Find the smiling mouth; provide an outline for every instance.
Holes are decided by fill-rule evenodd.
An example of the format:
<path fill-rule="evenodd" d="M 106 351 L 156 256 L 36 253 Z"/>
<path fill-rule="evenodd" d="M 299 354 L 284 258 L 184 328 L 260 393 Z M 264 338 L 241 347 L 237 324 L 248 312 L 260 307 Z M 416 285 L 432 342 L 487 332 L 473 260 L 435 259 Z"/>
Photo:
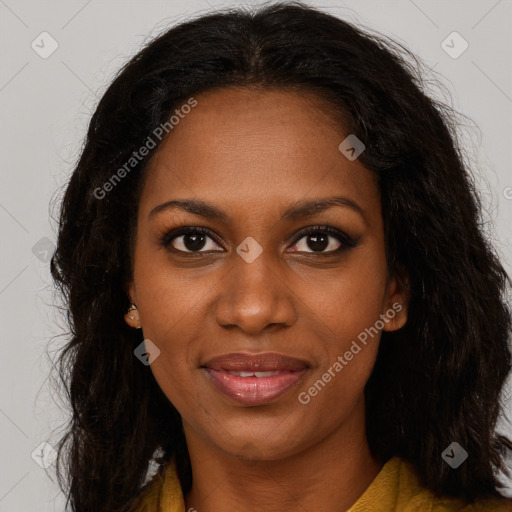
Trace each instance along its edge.
<path fill-rule="evenodd" d="M 227 370 L 225 371 L 231 375 L 233 375 L 241 377 L 249 377 L 253 376 L 259 378 L 263 378 L 270 377 L 284 373 L 281 371 L 231 371 Z"/>
<path fill-rule="evenodd" d="M 249 353 L 239 352 L 226 354 L 212 358 L 201 366 L 201 369 L 215 389 L 236 403 L 253 406 L 266 404 L 275 401 L 284 395 L 298 384 L 310 370 L 310 364 L 305 360 L 279 353 L 271 352 Z"/>
<path fill-rule="evenodd" d="M 308 368 L 300 370 L 266 371 L 243 371 L 215 370 L 204 366 L 203 369 L 209 377 L 209 381 L 214 385 L 216 389 L 229 398 L 234 401 L 241 404 L 251 406 L 263 405 L 277 400 L 299 384 L 309 370 Z"/>

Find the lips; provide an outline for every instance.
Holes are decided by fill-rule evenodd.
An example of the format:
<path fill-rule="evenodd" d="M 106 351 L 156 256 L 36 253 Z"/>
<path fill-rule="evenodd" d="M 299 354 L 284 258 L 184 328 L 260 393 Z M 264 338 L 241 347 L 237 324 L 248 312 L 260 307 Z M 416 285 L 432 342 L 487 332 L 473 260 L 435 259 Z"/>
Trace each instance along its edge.
<path fill-rule="evenodd" d="M 267 352 L 267 353 L 252 354 L 240 353 L 233 353 L 219 356 L 210 360 L 203 365 L 214 370 L 237 371 L 253 371 L 257 372 L 278 371 L 292 371 L 303 370 L 309 366 L 307 362 L 301 359 L 291 357 L 276 353 Z"/>
<path fill-rule="evenodd" d="M 246 405 L 261 405 L 275 401 L 297 385 L 309 370 L 309 364 L 304 360 L 275 353 L 248 354 L 240 353 L 233 353 L 214 358 L 205 363 L 202 367 L 209 377 L 209 381 L 220 391 L 234 401 Z"/>

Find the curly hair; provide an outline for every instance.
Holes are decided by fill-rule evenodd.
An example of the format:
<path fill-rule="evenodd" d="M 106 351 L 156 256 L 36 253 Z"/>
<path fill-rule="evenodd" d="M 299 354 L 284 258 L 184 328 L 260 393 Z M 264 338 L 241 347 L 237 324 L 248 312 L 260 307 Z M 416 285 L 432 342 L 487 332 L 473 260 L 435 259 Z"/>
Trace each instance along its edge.
<path fill-rule="evenodd" d="M 59 356 L 58 369 L 73 415 L 58 445 L 57 475 L 75 512 L 133 511 L 156 451 L 160 468 L 175 456 L 184 494 L 191 488 L 192 474 L 180 415 L 157 384 L 150 369 L 134 358 L 134 350 L 142 341 L 142 334 L 124 324 L 123 315 L 130 303 L 124 286 L 131 279 L 137 208 L 148 164 L 160 143 L 102 199 L 96 193 L 158 126 L 167 121 L 172 112 L 194 95 L 217 88 L 234 86 L 309 90 L 327 99 L 343 120 L 339 133 L 354 133 L 367 146 L 359 160 L 379 178 L 389 272 L 404 268 L 409 278 L 410 300 L 407 324 L 400 331 L 383 333 L 375 367 L 365 389 L 368 442 L 373 456 L 383 461 L 397 455 L 413 464 L 424 485 L 439 496 L 459 497 L 467 502 L 499 495 L 498 471 L 508 475 L 504 459 L 511 440 L 496 433 L 502 387 L 511 369 L 510 339 L 512 322 L 505 296 L 511 282 L 485 232 L 480 201 L 457 137 L 454 108 L 425 94 L 419 59 L 389 37 L 370 33 L 336 17 L 296 1 L 249 9 L 228 9 L 193 18 L 159 34 L 124 65 L 102 97 L 90 121 L 84 145 L 60 204 L 57 249 L 51 261 L 51 274 L 66 304 L 69 339 Z M 440 460 L 442 451 L 455 440 L 470 453 L 471 462 L 454 471 Z"/>

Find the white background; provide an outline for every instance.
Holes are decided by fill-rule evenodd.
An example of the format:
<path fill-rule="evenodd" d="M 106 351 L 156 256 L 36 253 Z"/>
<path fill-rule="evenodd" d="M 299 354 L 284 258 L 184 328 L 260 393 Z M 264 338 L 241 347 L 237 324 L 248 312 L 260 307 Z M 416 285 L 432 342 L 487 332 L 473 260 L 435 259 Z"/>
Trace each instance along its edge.
<path fill-rule="evenodd" d="M 2 344 L 0 380 L 0 512 L 64 510 L 62 496 L 50 477 L 30 456 L 41 443 L 50 439 L 50 433 L 66 415 L 66 410 L 57 406 L 50 387 L 48 351 L 54 356 L 65 338 L 50 339 L 61 332 L 62 321 L 55 310 L 48 265 L 55 236 L 55 226 L 50 220 L 49 204 L 52 197 L 68 178 L 79 153 L 88 122 L 98 99 L 105 90 L 114 74 L 147 38 L 193 14 L 229 5 L 256 5 L 260 2 L 220 2 L 213 0 L 163 1 L 108 1 L 90 0 L 42 1 L 0 0 L 0 73 L 1 147 L 0 226 L 2 235 L 0 274 L 0 305 Z M 311 1 L 310 3 L 345 19 L 394 38 L 418 54 L 426 64 L 434 68 L 451 94 L 453 105 L 475 122 L 465 132 L 466 149 L 482 192 L 487 219 L 494 223 L 493 238 L 510 274 L 512 263 L 512 186 L 511 159 L 512 88 L 510 60 L 512 53 L 512 0 L 480 0 L 436 1 L 414 0 Z M 458 59 L 451 58 L 440 44 L 456 30 L 470 45 Z M 45 60 L 30 45 L 46 30 L 58 43 L 58 49 Z M 510 427 L 503 429 L 512 435 Z"/>

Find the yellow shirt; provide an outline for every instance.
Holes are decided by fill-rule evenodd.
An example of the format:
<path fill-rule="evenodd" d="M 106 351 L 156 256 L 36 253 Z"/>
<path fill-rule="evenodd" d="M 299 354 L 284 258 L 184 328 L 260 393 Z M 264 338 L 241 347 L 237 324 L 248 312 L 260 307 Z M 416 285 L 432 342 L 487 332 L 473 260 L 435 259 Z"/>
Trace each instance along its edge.
<path fill-rule="evenodd" d="M 436 499 L 430 491 L 421 487 L 411 464 L 395 456 L 386 463 L 373 481 L 359 499 L 347 512 L 512 512 L 512 499 L 494 500 L 487 500 L 468 505 L 456 499 Z M 162 475 L 156 475 L 154 479 L 142 492 L 142 504 L 138 512 L 186 512 L 184 500 L 174 461 L 170 461 Z"/>

